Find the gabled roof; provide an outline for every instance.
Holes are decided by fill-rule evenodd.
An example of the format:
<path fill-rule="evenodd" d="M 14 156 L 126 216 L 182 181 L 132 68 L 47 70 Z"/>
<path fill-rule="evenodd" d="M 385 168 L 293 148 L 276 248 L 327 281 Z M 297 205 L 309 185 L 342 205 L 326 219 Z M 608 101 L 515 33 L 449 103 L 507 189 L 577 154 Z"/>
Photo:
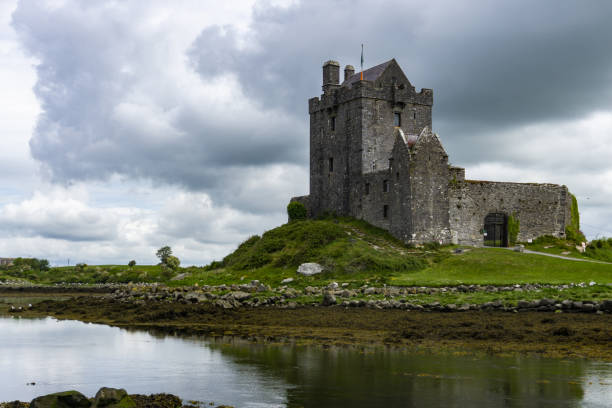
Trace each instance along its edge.
<path fill-rule="evenodd" d="M 394 60 L 393 59 L 378 65 L 370 68 L 363 71 L 363 79 L 369 81 L 374 81 L 378 79 L 382 74 L 385 70 Z M 343 82 L 340 86 L 350 86 L 354 83 L 359 81 L 361 77 L 361 72 L 359 72 L 354 74 Z"/>

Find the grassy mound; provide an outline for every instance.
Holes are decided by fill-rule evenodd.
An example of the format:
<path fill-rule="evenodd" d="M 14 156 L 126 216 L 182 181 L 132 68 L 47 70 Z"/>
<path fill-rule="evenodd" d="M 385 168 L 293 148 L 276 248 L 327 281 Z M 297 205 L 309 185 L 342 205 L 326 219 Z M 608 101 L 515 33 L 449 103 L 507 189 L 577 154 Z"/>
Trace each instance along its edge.
<path fill-rule="evenodd" d="M 266 232 L 261 236 L 252 236 L 241 244 L 235 251 L 224 258 L 222 262 L 214 262 L 204 269 L 215 272 L 227 282 L 232 282 L 239 275 L 243 280 L 256 279 L 277 283 L 288 275 L 295 276 L 295 270 L 301 263 L 314 262 L 321 264 L 326 269 L 322 276 L 310 278 L 311 284 L 320 279 L 341 278 L 356 280 L 372 278 L 377 282 L 386 282 L 390 274 L 421 270 L 434 261 L 439 253 L 409 248 L 384 230 L 375 227 L 363 221 L 347 218 L 294 221 Z M 212 277 L 209 273 L 206 280 L 210 281 Z M 204 277 L 200 275 L 193 278 Z"/>
<path fill-rule="evenodd" d="M 424 268 L 427 264 L 421 251 L 412 251 L 385 231 L 360 221 L 347 219 L 338 220 L 321 220 L 292 222 L 266 232 L 261 237 L 253 236 L 241 244 L 236 251 L 224 258 L 221 266 L 237 271 L 241 271 L 265 267 L 294 268 L 305 262 L 315 262 L 324 266 L 327 271 L 339 273 L 353 273 L 367 271 L 375 273 L 379 272 L 410 271 Z"/>

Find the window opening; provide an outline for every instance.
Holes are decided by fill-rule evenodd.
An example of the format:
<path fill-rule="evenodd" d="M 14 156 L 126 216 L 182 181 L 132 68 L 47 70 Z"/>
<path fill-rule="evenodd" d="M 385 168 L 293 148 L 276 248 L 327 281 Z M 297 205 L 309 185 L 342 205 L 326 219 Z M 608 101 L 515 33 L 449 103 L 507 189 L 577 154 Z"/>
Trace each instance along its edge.
<path fill-rule="evenodd" d="M 388 218 L 388 205 L 384 205 L 383 208 L 383 218 Z"/>
<path fill-rule="evenodd" d="M 400 127 L 401 125 L 401 113 L 397 112 L 395 112 L 394 115 L 394 126 L 396 127 Z"/>
<path fill-rule="evenodd" d="M 334 164 L 333 157 L 330 157 L 329 160 L 329 172 L 333 172 Z"/>
<path fill-rule="evenodd" d="M 389 193 L 389 182 L 388 180 L 384 180 L 383 183 L 383 192 L 387 193 L 388 191 Z"/>
<path fill-rule="evenodd" d="M 331 131 L 335 131 L 336 123 L 336 117 L 334 116 L 330 118 L 330 127 Z"/>
<path fill-rule="evenodd" d="M 367 183 L 365 185 L 365 195 L 368 195 L 370 191 L 370 185 L 371 184 Z"/>

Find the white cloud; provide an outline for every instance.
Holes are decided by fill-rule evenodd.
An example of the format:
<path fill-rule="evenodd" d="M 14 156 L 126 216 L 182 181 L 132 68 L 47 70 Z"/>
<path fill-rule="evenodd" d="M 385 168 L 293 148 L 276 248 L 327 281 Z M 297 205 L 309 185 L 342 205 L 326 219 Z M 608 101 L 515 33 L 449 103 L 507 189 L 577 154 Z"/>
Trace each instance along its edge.
<path fill-rule="evenodd" d="M 16 256 L 31 256 L 50 259 L 55 264 L 65 264 L 69 258 L 74 262 L 85 262 L 89 264 L 120 263 L 136 258 L 139 263 L 156 263 L 155 250 L 164 245 L 170 245 L 185 265 L 205 264 L 214 259 L 221 259 L 249 236 L 277 226 L 285 221 L 284 213 L 271 213 L 264 215 L 244 212 L 228 207 L 216 207 L 210 197 L 203 193 L 186 192 L 175 188 L 168 188 L 144 191 L 142 195 L 131 193 L 131 205 L 119 206 L 104 206 L 91 201 L 90 192 L 97 186 L 81 184 L 70 188 L 52 187 L 45 191 L 37 191 L 28 199 L 0 207 L 0 234 L 12 237 L 0 241 L 0 253 Z M 145 196 L 158 203 L 156 209 L 145 209 L 135 205 Z M 116 197 L 123 194 L 130 194 L 131 189 L 127 184 L 122 187 L 114 186 L 112 194 Z"/>
<path fill-rule="evenodd" d="M 497 150 L 496 156 L 499 161 L 491 162 L 484 158 L 476 165 L 466 165 L 466 178 L 484 180 L 551 183 L 567 185 L 570 191 L 577 197 L 582 219 L 582 228 L 588 238 L 605 235 L 612 236 L 612 160 L 612 112 L 599 111 L 574 121 L 537 123 L 519 127 L 499 133 L 489 148 Z"/>

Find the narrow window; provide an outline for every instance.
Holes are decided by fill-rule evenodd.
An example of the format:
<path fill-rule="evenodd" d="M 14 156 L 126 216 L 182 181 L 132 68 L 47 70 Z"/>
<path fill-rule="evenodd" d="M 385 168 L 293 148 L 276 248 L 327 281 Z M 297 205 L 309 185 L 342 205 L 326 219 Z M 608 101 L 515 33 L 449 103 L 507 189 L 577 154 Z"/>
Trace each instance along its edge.
<path fill-rule="evenodd" d="M 388 191 L 389 193 L 389 182 L 388 180 L 384 180 L 383 183 L 383 192 L 387 193 Z"/>
<path fill-rule="evenodd" d="M 400 176 L 400 173 L 398 172 L 396 172 L 396 180 L 400 181 L 399 180 Z"/>
<path fill-rule="evenodd" d="M 368 195 L 370 191 L 370 185 L 371 184 L 367 183 L 366 182 L 364 191 L 365 195 Z"/>
<path fill-rule="evenodd" d="M 330 173 L 333 172 L 334 163 L 333 161 L 333 157 L 330 157 L 329 160 L 329 171 Z"/>
<path fill-rule="evenodd" d="M 412 113 L 413 116 L 413 119 L 416 119 L 416 111 L 413 111 L 413 115 Z"/>
<path fill-rule="evenodd" d="M 389 161 L 389 168 L 392 168 L 393 164 L 393 158 L 390 158 Z"/>
<path fill-rule="evenodd" d="M 384 205 L 383 208 L 383 216 L 384 218 L 388 218 L 388 205 Z"/>
<path fill-rule="evenodd" d="M 334 116 L 330 118 L 330 127 L 331 131 L 335 131 L 336 123 L 336 117 Z"/>
<path fill-rule="evenodd" d="M 394 126 L 396 127 L 400 127 L 401 125 L 401 113 L 397 112 L 395 112 L 394 115 Z"/>

